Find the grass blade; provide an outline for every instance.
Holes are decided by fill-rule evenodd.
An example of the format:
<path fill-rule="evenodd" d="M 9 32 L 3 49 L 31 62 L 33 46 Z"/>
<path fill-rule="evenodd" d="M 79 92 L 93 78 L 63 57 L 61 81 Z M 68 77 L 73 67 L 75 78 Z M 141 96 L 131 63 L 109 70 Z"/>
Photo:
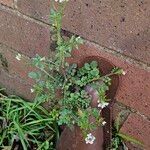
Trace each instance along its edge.
<path fill-rule="evenodd" d="M 140 145 L 144 147 L 144 144 L 140 141 L 135 138 L 130 136 L 123 133 L 118 133 L 118 137 L 119 136 L 126 141 L 127 141 Z"/>
<path fill-rule="evenodd" d="M 18 131 L 18 136 L 19 136 L 24 150 L 27 150 L 27 147 L 26 143 L 28 143 L 26 139 L 25 138 L 24 134 L 22 130 L 16 122 L 14 122 L 14 124 Z"/>

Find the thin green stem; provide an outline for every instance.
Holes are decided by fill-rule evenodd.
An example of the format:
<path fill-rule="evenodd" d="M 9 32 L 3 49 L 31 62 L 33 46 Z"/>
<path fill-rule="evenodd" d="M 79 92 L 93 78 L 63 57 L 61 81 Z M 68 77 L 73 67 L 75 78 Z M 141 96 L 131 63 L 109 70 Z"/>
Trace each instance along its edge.
<path fill-rule="evenodd" d="M 44 63 L 45 65 L 49 65 L 46 63 L 54 64 L 52 65 L 58 66 L 56 63 L 50 60 L 46 60 Z"/>
<path fill-rule="evenodd" d="M 58 47 L 61 46 L 61 45 L 63 41 L 63 39 L 61 35 L 62 21 L 64 10 L 66 6 L 66 2 L 64 2 L 64 3 L 59 5 L 59 7 L 58 11 L 59 9 L 58 14 L 59 14 L 55 21 L 55 22 L 57 29 L 57 43 Z M 60 51 L 59 60 L 60 58 L 60 64 L 62 68 L 64 68 L 65 58 L 64 53 L 65 51 L 66 50 L 61 48 L 59 51 Z"/>
<path fill-rule="evenodd" d="M 56 138 L 58 142 L 60 136 L 58 126 L 56 121 L 55 120 L 54 126 L 56 133 Z"/>
<path fill-rule="evenodd" d="M 116 74 L 112 73 L 109 73 L 109 74 L 102 76 L 98 78 L 95 78 L 89 81 L 90 82 L 92 82 L 104 79 L 104 78 L 109 77 Z"/>
<path fill-rule="evenodd" d="M 47 71 L 37 66 L 38 70 L 39 69 L 52 79 L 55 81 L 57 81 L 54 77 L 50 75 Z"/>
<path fill-rule="evenodd" d="M 8 97 L 4 96 L 1 92 L 0 95 L 0 99 L 2 98 L 6 98 Z"/>

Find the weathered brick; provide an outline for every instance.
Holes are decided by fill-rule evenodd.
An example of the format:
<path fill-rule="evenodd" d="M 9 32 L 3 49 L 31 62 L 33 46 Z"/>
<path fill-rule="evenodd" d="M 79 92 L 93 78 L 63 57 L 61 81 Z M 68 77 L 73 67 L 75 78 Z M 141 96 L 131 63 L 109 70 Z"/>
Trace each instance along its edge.
<path fill-rule="evenodd" d="M 22 55 L 22 57 L 20 61 L 17 60 L 16 57 L 18 53 L 14 51 L 10 48 L 9 47 L 2 44 L 0 44 L 0 54 L 1 58 L 0 59 L 0 63 L 2 66 L 0 67 L 0 71 L 3 70 L 4 70 L 8 73 L 10 74 L 8 75 L 16 76 L 16 75 L 27 82 L 31 84 L 33 84 L 33 80 L 32 80 L 28 77 L 28 73 L 34 70 L 36 70 L 32 67 L 31 66 L 31 60 L 29 58 Z M 14 88 L 15 90 L 15 87 Z"/>
<path fill-rule="evenodd" d="M 31 57 L 35 56 L 36 53 L 38 53 L 42 55 L 47 55 L 50 49 L 50 33 L 49 28 L 48 26 L 44 26 L 40 24 L 36 23 L 21 16 L 11 11 L 5 10 L 5 8 L 4 7 L 0 7 L 0 18 L 1 22 L 0 27 L 0 42 L 5 44 L 28 56 Z"/>
<path fill-rule="evenodd" d="M 93 56 L 105 58 L 111 63 L 114 64 L 114 65 L 122 68 L 127 72 L 125 76 L 121 76 L 120 79 L 120 83 L 118 91 L 116 95 L 116 99 L 122 103 L 138 111 L 147 116 L 150 116 L 150 99 L 149 101 L 150 93 L 149 91 L 150 87 L 150 71 L 142 69 L 133 64 L 132 64 L 126 59 L 120 58 L 120 56 L 116 56 L 113 54 L 105 51 L 105 49 L 97 45 L 88 42 L 84 45 L 80 46 L 80 49 L 72 52 L 73 56 L 72 61 L 76 62 L 77 61 L 82 61 L 85 57 L 89 57 Z"/>
<path fill-rule="evenodd" d="M 47 23 L 49 23 L 50 6 L 50 0 L 31 0 L 33 1 L 29 0 L 18 0 L 17 2 L 18 10 L 23 13 L 32 17 L 36 19 L 41 20 Z"/>
<path fill-rule="evenodd" d="M 115 0 L 111 1 L 107 0 L 103 1 L 92 1 L 82 0 L 82 2 L 77 1 L 73 0 L 69 2 L 69 3 L 64 15 L 63 24 L 64 29 L 72 32 L 84 37 L 84 38 L 95 42 L 117 51 L 118 51 L 136 59 L 140 60 L 146 63 L 150 64 L 150 49 L 149 47 L 150 43 L 149 38 L 150 32 L 149 28 L 150 24 L 150 0 L 140 1 L 129 1 L 131 0 L 124 1 L 120 0 L 116 2 Z M 18 9 L 22 12 L 35 18 L 49 23 L 49 14 L 50 0 L 43 0 L 45 1 L 37 0 L 32 1 L 28 0 L 18 0 Z"/>
<path fill-rule="evenodd" d="M 8 73 L 3 70 L 0 70 L 0 86 L 4 88 L 6 88 L 7 93 L 12 94 L 18 95 L 26 99 L 31 100 L 33 99 L 33 95 L 30 90 L 32 86 L 28 83 L 17 76 L 12 76 L 8 74 Z"/>
<path fill-rule="evenodd" d="M 144 149 L 145 150 L 142 146 L 134 143 L 129 142 L 125 142 L 125 144 L 128 148 L 128 150 L 143 150 Z"/>
<path fill-rule="evenodd" d="M 147 120 L 141 116 L 140 116 L 136 114 L 131 114 L 128 118 L 126 122 L 124 124 L 121 129 L 121 133 L 122 132 L 128 135 L 132 136 L 143 143 L 145 147 L 144 149 L 147 150 L 149 150 L 150 146 L 150 121 Z"/>
<path fill-rule="evenodd" d="M 149 28 L 150 24 L 150 0 L 140 1 L 141 0 L 134 1 L 126 0 L 128 1 L 123 0 L 115 1 L 116 0 L 108 1 L 110 0 L 100 1 L 96 1 L 94 0 L 90 1 L 84 0 L 80 1 L 71 0 L 68 4 L 65 13 L 63 21 L 63 27 L 64 29 L 72 32 L 84 37 L 84 38 L 95 42 L 107 47 L 125 54 L 129 56 L 142 61 L 150 64 L 150 43 L 149 38 L 150 32 Z M 18 0 L 18 9 L 22 12 L 35 18 L 43 21 L 49 23 L 49 14 L 50 0 L 42 0 L 44 1 L 38 0 Z"/>
<path fill-rule="evenodd" d="M 71 0 L 68 5 L 65 15 L 63 24 L 63 28 L 67 30 L 82 36 L 86 39 L 93 41 L 99 44 L 125 54 L 131 57 L 142 61 L 150 64 L 150 32 L 149 28 L 150 24 L 150 1 L 148 0 L 141 1 L 141 0 L 132 1 L 130 0 L 105 0 L 101 1 L 95 0 L 83 0 L 81 1 Z"/>
<path fill-rule="evenodd" d="M 0 0 L 0 3 L 4 5 L 6 5 L 10 7 L 13 7 L 13 4 L 14 0 Z"/>
<path fill-rule="evenodd" d="M 116 97 L 117 100 L 138 111 L 145 115 L 150 116 L 150 99 L 149 101 L 150 94 L 149 89 L 150 91 L 150 72 L 148 72 L 144 70 L 136 68 L 137 67 L 133 68 L 132 67 L 127 69 L 127 74 L 126 76 L 122 78 L 122 82 L 120 86 L 120 89 Z"/>

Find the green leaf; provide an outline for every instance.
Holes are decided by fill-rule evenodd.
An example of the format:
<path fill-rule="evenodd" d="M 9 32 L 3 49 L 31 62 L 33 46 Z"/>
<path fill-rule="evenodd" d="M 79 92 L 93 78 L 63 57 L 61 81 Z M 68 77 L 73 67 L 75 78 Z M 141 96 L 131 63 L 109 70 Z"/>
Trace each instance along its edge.
<path fill-rule="evenodd" d="M 121 124 L 121 120 L 122 116 L 125 116 L 123 115 L 127 112 L 125 111 L 121 111 L 118 115 L 115 122 L 114 123 L 115 128 L 117 131 L 118 132 L 119 132 Z"/>
<path fill-rule="evenodd" d="M 121 113 L 119 113 L 114 124 L 117 131 L 118 132 L 119 132 L 121 119 Z"/>
<path fill-rule="evenodd" d="M 120 75 L 123 73 L 123 69 L 121 68 L 116 67 L 114 68 L 113 68 L 111 72 L 115 74 Z"/>
<path fill-rule="evenodd" d="M 10 146 L 4 146 L 2 150 L 11 150 L 13 148 Z"/>
<path fill-rule="evenodd" d="M 95 61 L 93 61 L 90 63 L 92 69 L 93 68 L 97 68 L 98 67 L 98 63 Z"/>
<path fill-rule="evenodd" d="M 86 70 L 90 70 L 90 66 L 87 62 L 86 64 L 85 62 L 84 67 Z"/>
<path fill-rule="evenodd" d="M 31 72 L 27 75 L 31 78 L 34 79 L 39 79 L 41 76 L 41 74 L 36 72 Z"/>
<path fill-rule="evenodd" d="M 99 75 L 99 70 L 95 68 L 94 69 L 90 71 L 90 74 L 96 77 Z"/>
<path fill-rule="evenodd" d="M 140 141 L 133 137 L 123 133 L 118 133 L 117 135 L 121 137 L 123 140 L 131 142 L 139 145 L 144 146 L 144 144 Z"/>
<path fill-rule="evenodd" d="M 24 150 L 27 150 L 27 144 L 29 144 L 26 139 L 24 134 L 21 128 L 19 127 L 19 125 L 14 121 L 14 125 L 15 125 L 15 127 L 17 128 L 18 131 L 18 135 L 20 139 Z M 27 144 L 26 143 L 27 143 Z"/>
<path fill-rule="evenodd" d="M 58 125 L 62 125 L 65 124 L 69 125 L 71 121 L 72 111 L 67 109 L 63 109 L 60 113 L 60 116 L 58 121 Z"/>
<path fill-rule="evenodd" d="M 23 127 L 32 125 L 33 124 L 38 124 L 42 122 L 43 123 L 44 122 L 53 123 L 51 121 L 54 119 L 48 118 L 46 119 L 40 119 L 29 122 L 23 125 Z"/>

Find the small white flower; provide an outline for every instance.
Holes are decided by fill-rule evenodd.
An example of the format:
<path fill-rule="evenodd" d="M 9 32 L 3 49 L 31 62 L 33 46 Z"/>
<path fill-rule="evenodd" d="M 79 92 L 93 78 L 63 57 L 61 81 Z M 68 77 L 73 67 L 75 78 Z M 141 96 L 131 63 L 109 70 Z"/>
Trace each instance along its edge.
<path fill-rule="evenodd" d="M 76 39 L 78 40 L 82 38 L 80 37 L 79 35 Z"/>
<path fill-rule="evenodd" d="M 102 124 L 102 126 L 105 126 L 106 122 L 107 121 L 103 121 Z"/>
<path fill-rule="evenodd" d="M 108 106 L 110 104 L 106 102 L 102 102 L 98 104 L 98 107 L 103 109 L 104 108 Z"/>
<path fill-rule="evenodd" d="M 30 90 L 32 94 L 34 91 L 35 90 L 31 88 Z"/>
<path fill-rule="evenodd" d="M 45 61 L 46 59 L 47 58 L 43 57 L 39 60 L 41 61 Z"/>
<path fill-rule="evenodd" d="M 22 55 L 18 53 L 16 56 L 16 58 L 19 62 L 20 61 L 22 56 L 20 56 Z"/>
<path fill-rule="evenodd" d="M 127 72 L 126 71 L 122 71 L 122 75 L 126 75 Z"/>
<path fill-rule="evenodd" d="M 55 0 L 55 1 L 60 3 L 64 2 L 68 2 L 70 0 Z"/>
<path fill-rule="evenodd" d="M 87 144 L 93 144 L 96 138 L 90 133 L 86 135 L 88 136 L 85 138 L 86 145 Z"/>

